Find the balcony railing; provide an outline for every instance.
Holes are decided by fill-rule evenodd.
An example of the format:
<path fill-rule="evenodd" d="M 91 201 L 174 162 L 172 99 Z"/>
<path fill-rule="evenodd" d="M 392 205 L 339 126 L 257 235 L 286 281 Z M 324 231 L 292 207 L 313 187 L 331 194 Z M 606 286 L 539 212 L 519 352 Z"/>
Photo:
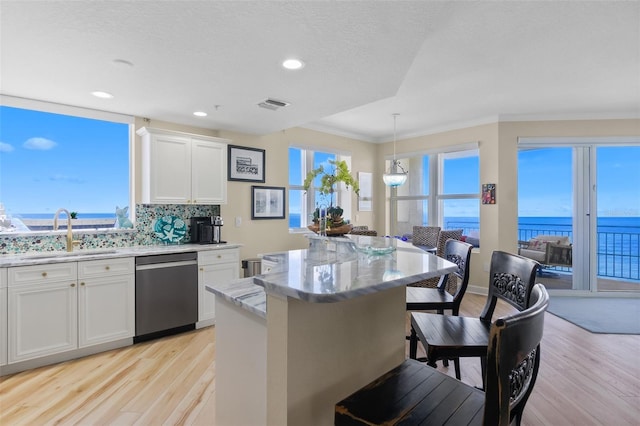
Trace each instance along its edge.
<path fill-rule="evenodd" d="M 636 281 L 640 281 L 640 228 L 635 227 L 615 226 L 608 225 L 599 228 L 597 232 L 597 276 L 605 278 L 612 278 Z M 538 235 L 550 235 L 567 236 L 573 242 L 572 224 L 549 225 L 549 223 L 526 223 L 519 226 L 518 233 L 518 240 L 527 241 Z M 479 227 L 478 222 L 454 220 L 446 222 L 445 229 L 463 229 L 463 234 L 467 235 L 473 231 L 478 231 Z M 571 271 L 571 268 L 552 267 L 560 271 Z"/>

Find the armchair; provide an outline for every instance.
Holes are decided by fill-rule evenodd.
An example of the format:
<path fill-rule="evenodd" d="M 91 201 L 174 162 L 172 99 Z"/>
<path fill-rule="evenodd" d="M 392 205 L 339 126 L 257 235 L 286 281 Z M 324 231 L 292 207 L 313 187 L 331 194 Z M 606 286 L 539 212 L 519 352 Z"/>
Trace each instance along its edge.
<path fill-rule="evenodd" d="M 519 241 L 519 245 L 518 254 L 525 257 L 538 261 L 541 265 L 550 266 L 572 267 L 572 247 L 568 236 L 546 235 L 538 235 L 527 241 Z"/>

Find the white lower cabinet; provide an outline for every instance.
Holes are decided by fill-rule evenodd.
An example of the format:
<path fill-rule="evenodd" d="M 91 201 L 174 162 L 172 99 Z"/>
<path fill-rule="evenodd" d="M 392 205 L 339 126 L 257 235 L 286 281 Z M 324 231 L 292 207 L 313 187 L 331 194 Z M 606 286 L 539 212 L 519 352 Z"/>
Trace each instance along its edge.
<path fill-rule="evenodd" d="M 8 364 L 77 349 L 77 290 L 75 273 L 67 279 L 47 281 L 46 276 L 34 283 L 12 286 L 12 270 L 17 268 L 10 268 L 9 273 L 8 306 Z M 46 274 L 46 270 L 41 273 Z"/>
<path fill-rule="evenodd" d="M 135 267 L 133 258 L 88 261 L 78 263 L 78 344 L 80 348 L 108 342 L 124 338 L 133 337 L 135 332 Z"/>
<path fill-rule="evenodd" d="M 15 363 L 133 336 L 135 329 L 135 274 L 133 258 L 115 258 L 106 260 L 62 263 L 8 268 L 8 364 Z"/>
<path fill-rule="evenodd" d="M 198 254 L 198 289 L 199 287 L 198 303 L 199 321 L 211 321 L 215 319 L 215 296 L 210 292 L 205 289 L 205 285 L 231 281 L 239 278 L 239 249 L 217 249 L 219 250 L 201 251 Z"/>
<path fill-rule="evenodd" d="M 8 330 L 7 325 L 8 320 L 7 291 L 7 268 L 0 268 L 0 366 L 7 364 L 8 353 L 7 352 L 7 334 Z"/>

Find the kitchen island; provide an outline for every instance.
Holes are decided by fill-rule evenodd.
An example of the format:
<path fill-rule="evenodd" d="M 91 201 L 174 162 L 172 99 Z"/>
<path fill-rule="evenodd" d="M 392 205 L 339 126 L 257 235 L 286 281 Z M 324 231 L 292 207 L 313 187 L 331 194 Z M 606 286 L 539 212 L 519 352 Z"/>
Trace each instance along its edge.
<path fill-rule="evenodd" d="M 402 362 L 405 357 L 405 326 L 406 322 L 405 285 L 453 271 L 455 265 L 400 240 L 363 236 L 350 236 L 346 238 L 325 238 L 312 236 L 309 248 L 263 256 L 279 266 L 270 273 L 222 286 L 207 286 L 216 296 L 216 424 L 323 425 L 333 424 L 334 407 L 335 403 Z"/>

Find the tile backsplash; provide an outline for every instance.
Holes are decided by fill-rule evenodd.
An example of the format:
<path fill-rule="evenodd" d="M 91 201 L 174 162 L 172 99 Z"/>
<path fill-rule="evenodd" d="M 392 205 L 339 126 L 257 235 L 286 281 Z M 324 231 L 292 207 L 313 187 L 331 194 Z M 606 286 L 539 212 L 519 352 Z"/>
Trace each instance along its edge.
<path fill-rule="evenodd" d="M 196 216 L 213 216 L 220 215 L 220 205 L 161 205 L 137 204 L 136 209 L 135 225 L 133 230 L 112 229 L 95 231 L 89 230 L 84 230 L 74 233 L 74 239 L 82 241 L 77 249 L 88 249 L 126 247 L 140 245 L 162 244 L 152 229 L 156 219 L 169 215 L 173 215 L 182 218 L 189 228 L 190 218 Z M 44 233 L 31 235 L 26 233 L 12 234 L 8 233 L 0 235 L 0 254 L 15 254 L 29 252 L 52 251 L 61 251 L 66 249 L 66 234 L 64 233 L 50 234 Z M 184 241 L 188 243 L 188 235 Z"/>

